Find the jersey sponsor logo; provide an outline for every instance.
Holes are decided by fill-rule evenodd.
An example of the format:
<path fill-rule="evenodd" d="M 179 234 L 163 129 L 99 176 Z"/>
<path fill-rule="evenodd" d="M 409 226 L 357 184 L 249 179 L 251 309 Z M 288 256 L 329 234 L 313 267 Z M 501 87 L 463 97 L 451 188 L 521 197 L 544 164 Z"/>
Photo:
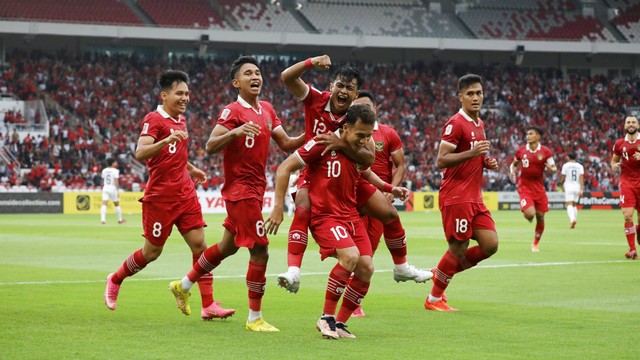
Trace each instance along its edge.
<path fill-rule="evenodd" d="M 381 142 L 375 142 L 375 151 L 380 152 L 382 152 L 384 149 L 384 142 L 380 141 Z"/>
<path fill-rule="evenodd" d="M 149 123 L 145 123 L 143 126 L 142 134 L 147 134 L 149 129 Z"/>
<path fill-rule="evenodd" d="M 230 113 L 231 112 L 230 109 L 226 108 L 222 111 L 222 112 L 220 116 L 221 119 L 226 120 Z"/>
<path fill-rule="evenodd" d="M 331 158 L 336 158 L 337 156 L 337 155 L 336 151 L 332 151 L 331 154 Z"/>
<path fill-rule="evenodd" d="M 471 135 L 472 140 L 475 140 L 476 136 L 475 138 L 475 134 L 472 130 Z"/>

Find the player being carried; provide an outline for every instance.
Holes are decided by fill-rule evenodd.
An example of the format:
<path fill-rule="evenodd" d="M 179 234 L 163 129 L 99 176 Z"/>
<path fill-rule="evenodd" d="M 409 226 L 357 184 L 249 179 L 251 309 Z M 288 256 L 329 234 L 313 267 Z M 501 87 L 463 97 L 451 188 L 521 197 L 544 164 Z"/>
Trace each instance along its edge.
<path fill-rule="evenodd" d="M 349 66 L 342 66 L 334 73 L 328 91 L 319 91 L 303 81 L 300 77 L 310 69 L 328 70 L 331 66 L 330 56 L 322 55 L 299 62 L 284 70 L 281 75 L 282 80 L 290 92 L 303 102 L 305 110 L 305 135 L 306 141 L 314 139 L 321 145 L 327 146 L 327 151 L 339 150 L 355 162 L 363 166 L 371 166 L 375 160 L 375 153 L 373 140 L 356 150 L 348 146 L 345 141 L 333 135 L 343 122 L 348 109 L 352 104 L 363 84 L 363 80 L 358 70 Z M 395 281 L 413 280 L 417 282 L 425 282 L 432 277 L 431 272 L 410 266 L 406 260 L 406 236 L 397 211 L 379 190 L 362 180 L 358 185 L 357 205 L 360 212 L 379 220 L 385 226 L 385 235 L 394 245 L 394 252 L 397 256 L 393 274 Z M 293 293 L 298 292 L 300 280 L 300 268 L 307 243 L 310 209 L 314 205 L 309 201 L 308 190 L 311 184 L 304 169 L 301 174 L 295 199 L 296 208 L 289 232 L 288 241 L 288 272 L 278 275 L 278 284 Z"/>
<path fill-rule="evenodd" d="M 380 188 L 406 200 L 409 191 L 405 188 L 395 187 L 381 180 L 370 170 L 354 162 L 341 151 L 328 151 L 326 146 L 320 144 L 314 140 L 310 140 L 282 163 L 277 170 L 274 208 L 264 224 L 269 234 L 275 234 L 283 220 L 284 199 L 290 174 L 296 170 L 306 166 L 306 175 L 313 184 L 308 191 L 311 202 L 310 230 L 314 240 L 319 244 L 322 261 L 328 257 L 335 257 L 339 260 L 330 272 L 325 295 L 323 314 L 316 324 L 323 337 L 330 339 L 347 338 L 356 338 L 346 328 L 346 322 L 367 294 L 373 270 L 371 243 L 366 233 L 366 229 L 356 209 L 356 189 L 360 177 L 364 176 Z M 330 135 L 338 137 L 354 150 L 367 145 L 372 135 L 376 115 L 365 105 L 354 105 L 348 110 L 342 130 Z M 337 304 L 342 296 L 342 303 L 336 315 Z"/>

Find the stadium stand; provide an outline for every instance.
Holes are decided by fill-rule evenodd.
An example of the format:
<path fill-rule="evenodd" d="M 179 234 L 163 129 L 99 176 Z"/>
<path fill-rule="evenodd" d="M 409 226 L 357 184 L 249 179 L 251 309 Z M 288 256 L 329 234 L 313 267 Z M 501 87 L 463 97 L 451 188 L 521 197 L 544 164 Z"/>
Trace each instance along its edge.
<path fill-rule="evenodd" d="M 300 10 L 321 33 L 330 34 L 357 34 L 414 37 L 465 37 L 464 33 L 456 27 L 446 14 L 435 14 L 428 11 L 420 1 L 349 1 L 311 0 Z"/>
<path fill-rule="evenodd" d="M 616 9 L 618 15 L 614 17 L 611 21 L 616 27 L 625 37 L 630 42 L 640 42 L 640 5 L 637 1 L 623 0 L 607 0 L 612 9 Z"/>
<path fill-rule="evenodd" d="M 221 29 L 229 28 L 220 17 L 211 7 L 206 0 L 192 0 L 188 1 L 174 0 L 138 0 L 137 5 L 157 24 L 161 26 L 182 27 Z"/>
<path fill-rule="evenodd" d="M 306 32 L 303 26 L 286 10 L 277 5 L 258 0 L 252 0 L 239 2 L 234 0 L 217 0 L 223 6 L 224 11 L 235 19 L 243 30 L 265 31 L 291 32 L 295 33 Z"/>
<path fill-rule="evenodd" d="M 71 0 L 32 0 L 26 1 L 4 0 L 0 0 L 0 18 L 19 20 L 38 20 L 62 22 L 100 23 L 105 24 L 142 24 L 142 22 L 123 1 L 117 0 L 85 0 L 81 1 Z"/>

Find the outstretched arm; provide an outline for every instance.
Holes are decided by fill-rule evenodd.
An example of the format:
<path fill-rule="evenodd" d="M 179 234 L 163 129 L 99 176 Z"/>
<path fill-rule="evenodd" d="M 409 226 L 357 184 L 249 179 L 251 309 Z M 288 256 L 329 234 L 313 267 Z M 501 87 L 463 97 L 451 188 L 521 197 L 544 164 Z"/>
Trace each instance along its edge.
<path fill-rule="evenodd" d="M 302 97 L 307 90 L 307 86 L 304 81 L 300 78 L 306 71 L 314 68 L 318 69 L 327 70 L 331 67 L 331 61 L 328 55 L 323 55 L 321 56 L 313 57 L 297 63 L 284 70 L 281 74 L 281 79 L 291 94 L 298 98 Z"/>

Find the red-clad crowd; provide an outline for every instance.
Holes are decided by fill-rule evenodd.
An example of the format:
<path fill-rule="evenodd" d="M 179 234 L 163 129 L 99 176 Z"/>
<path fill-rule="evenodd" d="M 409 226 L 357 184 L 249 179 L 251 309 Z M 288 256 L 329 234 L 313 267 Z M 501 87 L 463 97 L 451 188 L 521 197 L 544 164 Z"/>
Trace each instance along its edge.
<path fill-rule="evenodd" d="M 412 190 L 438 189 L 442 172 L 436 168 L 435 162 L 442 124 L 460 108 L 456 86 L 458 77 L 469 72 L 481 74 L 485 80 L 484 119 L 487 135 L 493 146 L 491 155 L 497 157 L 501 170 L 485 176 L 487 190 L 514 190 L 516 186 L 507 179 L 508 167 L 518 146 L 525 143 L 524 137 L 527 126 L 536 126 L 545 131 L 540 142 L 551 148 L 559 165 L 563 164 L 567 153 L 576 152 L 585 169 L 585 188 L 589 190 L 615 190 L 618 185 L 618 177 L 608 165 L 614 140 L 621 137 L 624 117 L 632 108 L 640 106 L 640 78 L 613 79 L 603 76 L 566 75 L 555 69 L 525 69 L 504 65 L 476 66 L 439 62 L 430 63 L 388 64 L 352 63 L 363 72 L 364 87 L 377 95 L 380 119 L 397 130 L 404 144 L 408 169 L 407 180 Z M 158 72 L 166 68 L 182 69 L 190 75 L 191 102 L 187 111 L 191 162 L 208 172 L 209 180 L 203 188 L 216 189 L 223 183 L 222 155 L 207 156 L 203 150 L 221 108 L 238 96 L 229 81 L 228 68 L 233 59 L 221 58 L 212 59 L 182 58 L 166 62 L 129 56 L 47 54 L 16 52 L 7 56 L 7 65 L 0 69 L 0 90 L 18 96 L 21 100 L 44 99 L 50 121 L 50 137 L 30 136 L 20 139 L 5 116 L 4 122 L 9 131 L 0 135 L 0 143 L 12 152 L 22 168 L 32 169 L 21 177 L 15 164 L 0 163 L 0 184 L 25 185 L 46 190 L 56 186 L 79 187 L 100 185 L 100 172 L 107 158 L 114 157 L 121 160 L 121 185 L 130 188 L 132 183 L 145 181 L 133 174 L 128 160 L 135 149 L 142 117 L 157 107 L 159 90 L 155 84 Z M 280 72 L 290 64 L 270 59 L 261 63 L 264 81 L 262 97 L 273 104 L 289 135 L 303 133 L 304 117 L 302 103 L 290 95 L 280 81 Z M 272 189 L 275 170 L 286 155 L 274 145 L 268 159 L 268 188 Z M 303 75 L 303 80 L 324 90 L 330 73 L 315 72 Z M 547 190 L 555 190 L 555 177 L 548 177 Z"/>

